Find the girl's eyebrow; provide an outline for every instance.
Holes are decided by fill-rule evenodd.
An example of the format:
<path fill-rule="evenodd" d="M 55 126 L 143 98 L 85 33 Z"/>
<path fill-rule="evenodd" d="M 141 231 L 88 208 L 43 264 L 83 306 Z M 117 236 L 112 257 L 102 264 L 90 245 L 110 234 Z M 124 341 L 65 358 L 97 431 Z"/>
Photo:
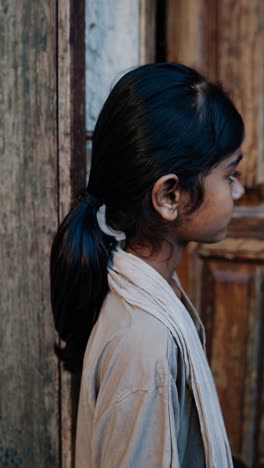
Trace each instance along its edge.
<path fill-rule="evenodd" d="M 241 153 L 235 160 L 228 164 L 228 166 L 226 166 L 226 170 L 228 168 L 237 166 L 239 162 L 243 159 L 243 155 Z"/>

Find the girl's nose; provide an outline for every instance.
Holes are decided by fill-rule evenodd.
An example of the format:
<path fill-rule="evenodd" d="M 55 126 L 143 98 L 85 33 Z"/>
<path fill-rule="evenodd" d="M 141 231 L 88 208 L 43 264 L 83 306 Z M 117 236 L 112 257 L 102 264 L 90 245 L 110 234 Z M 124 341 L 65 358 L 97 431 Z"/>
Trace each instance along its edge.
<path fill-rule="evenodd" d="M 238 180 L 236 180 L 232 185 L 232 198 L 235 200 L 239 199 L 245 192 L 245 190 L 244 188 Z"/>

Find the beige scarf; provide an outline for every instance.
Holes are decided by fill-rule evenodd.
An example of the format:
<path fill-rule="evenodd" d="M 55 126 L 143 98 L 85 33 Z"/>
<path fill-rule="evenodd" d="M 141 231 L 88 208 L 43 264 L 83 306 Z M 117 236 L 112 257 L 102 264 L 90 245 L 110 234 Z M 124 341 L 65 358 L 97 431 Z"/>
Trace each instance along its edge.
<path fill-rule="evenodd" d="M 187 382 L 191 389 L 193 394 L 199 418 L 207 468 L 229 468 L 233 467 L 229 445 L 218 399 L 213 380 L 203 347 L 193 320 L 181 301 L 177 297 L 169 284 L 158 272 L 141 259 L 118 248 L 113 255 L 113 263 L 109 266 L 108 279 L 110 289 L 114 291 L 128 303 L 141 309 L 152 315 L 165 324 L 172 334 L 176 342 L 185 364 Z M 199 324 L 199 319 L 196 313 L 195 321 Z M 177 276 L 173 278 L 177 283 Z"/>

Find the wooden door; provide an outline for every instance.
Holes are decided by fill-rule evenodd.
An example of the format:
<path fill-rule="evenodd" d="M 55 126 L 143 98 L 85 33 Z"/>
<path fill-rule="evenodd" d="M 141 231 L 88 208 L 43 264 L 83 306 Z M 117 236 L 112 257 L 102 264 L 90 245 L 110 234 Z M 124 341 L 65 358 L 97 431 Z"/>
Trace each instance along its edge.
<path fill-rule="evenodd" d="M 56 136 L 56 58 L 55 39 L 56 9 L 52 2 L 10 1 L 2 0 L 0 4 L 0 156 L 1 163 L 0 178 L 0 208 L 1 212 L 0 245 L 1 260 L 0 277 L 1 304 L 0 313 L 0 467 L 21 466 L 31 468 L 57 467 L 59 462 L 59 440 L 57 430 L 58 408 L 58 366 L 53 347 L 55 337 L 49 299 L 49 256 L 51 236 L 57 221 L 56 208 L 56 157 L 57 153 Z"/>
<path fill-rule="evenodd" d="M 0 251 L 1 257 L 0 280 L 1 301 L 0 316 L 0 467 L 22 466 L 28 468 L 69 468 L 73 466 L 73 447 L 78 380 L 67 374 L 59 364 L 54 352 L 55 332 L 50 304 L 49 269 L 49 257 L 52 241 L 58 224 L 67 213 L 78 189 L 85 184 L 85 166 L 86 162 L 85 145 L 84 104 L 84 0 L 33 1 L 29 0 L 0 0 L 0 185 Z"/>
<path fill-rule="evenodd" d="M 246 191 L 235 210 L 226 240 L 214 245 L 190 244 L 178 270 L 185 288 L 197 306 L 206 327 L 208 355 L 216 383 L 233 454 L 251 468 L 264 467 L 264 417 L 263 344 L 264 281 L 264 90 L 264 1 L 258 0 L 167 0 L 167 60 L 181 61 L 196 68 L 214 80 L 220 80 L 231 95 L 245 121 L 246 137 L 243 146 L 244 160 L 241 166 L 242 178 Z"/>

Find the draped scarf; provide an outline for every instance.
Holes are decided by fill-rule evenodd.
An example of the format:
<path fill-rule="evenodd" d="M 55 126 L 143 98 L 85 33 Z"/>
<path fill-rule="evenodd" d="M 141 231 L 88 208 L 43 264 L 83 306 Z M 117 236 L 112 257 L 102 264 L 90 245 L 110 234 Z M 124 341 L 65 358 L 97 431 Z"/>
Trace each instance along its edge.
<path fill-rule="evenodd" d="M 147 263 L 134 255 L 117 248 L 113 255 L 112 261 L 108 268 L 108 281 L 110 290 L 113 291 L 129 304 L 142 310 L 160 320 L 170 331 L 178 347 L 184 362 L 186 374 L 186 381 L 193 395 L 199 419 L 207 468 L 229 468 L 233 467 L 231 454 L 221 411 L 215 387 L 204 349 L 202 326 L 199 318 L 193 307 L 192 317 L 167 281 L 152 267 Z M 175 273 L 173 279 L 181 290 Z M 200 327 L 200 338 L 196 329 Z"/>

